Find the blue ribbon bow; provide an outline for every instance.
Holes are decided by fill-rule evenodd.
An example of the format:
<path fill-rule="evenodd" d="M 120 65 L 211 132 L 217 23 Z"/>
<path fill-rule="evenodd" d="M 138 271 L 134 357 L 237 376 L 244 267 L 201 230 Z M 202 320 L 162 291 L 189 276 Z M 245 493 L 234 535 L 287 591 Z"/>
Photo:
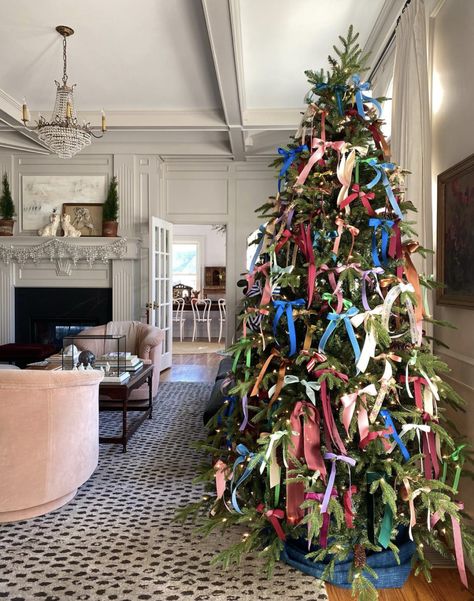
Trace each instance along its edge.
<path fill-rule="evenodd" d="M 281 300 L 273 301 L 276 311 L 273 322 L 273 333 L 276 338 L 278 324 L 283 314 L 286 313 L 288 327 L 289 345 L 290 349 L 289 356 L 296 354 L 296 335 L 293 317 L 293 308 L 304 306 L 306 303 L 304 299 L 298 299 L 293 301 L 285 301 Z"/>
<path fill-rule="evenodd" d="M 386 266 L 388 262 L 388 258 L 387 254 L 389 238 L 389 230 L 394 226 L 394 221 L 380 218 L 371 218 L 369 221 L 369 226 L 374 228 L 372 235 L 372 250 L 371 250 L 373 262 L 375 267 L 381 267 L 382 265 Z M 381 253 L 382 257 L 380 261 L 377 246 L 377 230 L 381 227 Z"/>
<path fill-rule="evenodd" d="M 391 435 L 394 440 L 399 447 L 405 460 L 408 461 L 410 457 L 409 453 L 405 445 L 400 437 L 397 432 L 392 419 L 390 412 L 387 410 L 381 410 L 380 414 L 381 414 L 384 420 L 386 427 L 391 427 L 393 432 Z M 386 434 L 387 439 L 390 435 Z"/>
<path fill-rule="evenodd" d="M 329 84 L 322 82 L 316 84 L 315 89 L 316 93 L 324 91 L 328 89 L 332 91 L 335 94 L 338 111 L 341 116 L 345 115 L 344 114 L 343 100 L 343 96 L 347 89 L 347 86 L 340 84 L 329 85 Z"/>
<path fill-rule="evenodd" d="M 307 145 L 301 145 L 296 148 L 288 150 L 280 147 L 278 149 L 278 153 L 284 157 L 284 162 L 281 168 L 279 173 L 278 190 L 280 193 L 281 187 L 281 182 L 283 177 L 289 168 L 296 158 L 296 154 L 304 151 L 308 151 Z"/>
<path fill-rule="evenodd" d="M 248 460 L 251 461 L 255 457 L 255 453 L 250 452 L 248 448 L 243 443 L 236 446 L 236 451 L 240 456 L 234 461 L 232 480 L 230 486 L 232 492 L 231 497 L 232 505 L 236 512 L 243 514 L 239 506 L 237 499 L 237 491 L 239 487 L 251 474 L 255 466 L 247 467 L 242 474 L 236 484 L 235 482 L 235 478 L 237 467 Z"/>
<path fill-rule="evenodd" d="M 399 218 L 399 219 L 403 220 L 403 215 L 394 195 L 389 181 L 385 169 L 395 169 L 395 165 L 392 163 L 378 163 L 376 159 L 372 158 L 367 161 L 367 164 L 373 168 L 376 173 L 373 179 L 365 186 L 369 189 L 372 189 L 382 178 L 382 183 L 384 186 L 392 208 Z"/>
<path fill-rule="evenodd" d="M 352 80 L 354 84 L 356 90 L 355 97 L 358 113 L 365 121 L 367 118 L 363 105 L 365 101 L 367 103 L 372 103 L 376 108 L 379 118 L 382 112 L 382 108 L 378 100 L 362 92 L 370 90 L 370 82 L 361 83 L 360 76 L 356 74 L 352 76 Z"/>
<path fill-rule="evenodd" d="M 258 241 L 257 247 L 251 262 L 249 269 L 249 273 L 253 273 L 254 269 L 255 269 L 255 265 L 260 254 L 263 246 L 265 231 L 265 225 L 262 224 L 259 228 Z"/>
<path fill-rule="evenodd" d="M 360 350 L 350 318 L 357 314 L 360 311 L 355 307 L 350 307 L 347 312 L 339 314 L 334 312 L 333 313 L 329 313 L 327 317 L 330 321 L 319 343 L 319 352 L 324 352 L 325 347 L 330 337 L 340 323 L 344 323 L 351 343 L 354 351 L 356 363 L 360 356 Z"/>

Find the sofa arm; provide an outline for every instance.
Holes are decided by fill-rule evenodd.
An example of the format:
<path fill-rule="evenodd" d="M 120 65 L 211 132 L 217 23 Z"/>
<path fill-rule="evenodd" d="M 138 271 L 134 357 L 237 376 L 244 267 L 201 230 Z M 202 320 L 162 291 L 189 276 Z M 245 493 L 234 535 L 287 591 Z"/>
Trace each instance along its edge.
<path fill-rule="evenodd" d="M 161 346 L 165 336 L 165 332 L 157 328 L 153 328 L 153 330 L 147 332 L 142 340 L 140 341 L 138 351 L 138 355 L 140 358 L 148 360 L 151 359 L 150 354 L 151 349 L 155 347 Z"/>

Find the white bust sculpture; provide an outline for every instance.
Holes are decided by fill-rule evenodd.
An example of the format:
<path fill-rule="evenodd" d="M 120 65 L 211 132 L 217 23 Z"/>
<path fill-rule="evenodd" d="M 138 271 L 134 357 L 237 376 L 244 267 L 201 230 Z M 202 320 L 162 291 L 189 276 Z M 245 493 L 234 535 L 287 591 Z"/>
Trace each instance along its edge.
<path fill-rule="evenodd" d="M 64 214 L 61 218 L 61 223 L 65 238 L 66 237 L 79 237 L 81 236 L 81 232 L 77 229 L 70 223 L 71 219 L 70 215 L 66 214 Z"/>

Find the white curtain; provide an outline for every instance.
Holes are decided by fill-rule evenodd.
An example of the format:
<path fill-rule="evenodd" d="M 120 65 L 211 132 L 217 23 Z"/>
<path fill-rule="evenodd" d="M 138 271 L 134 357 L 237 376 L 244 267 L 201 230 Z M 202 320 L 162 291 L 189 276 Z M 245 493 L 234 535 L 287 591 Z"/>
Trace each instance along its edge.
<path fill-rule="evenodd" d="M 431 128 L 428 65 L 427 25 L 423 0 L 412 0 L 401 16 L 395 35 L 395 57 L 392 104 L 392 133 L 391 138 L 392 160 L 411 172 L 407 177 L 407 199 L 412 201 L 419 213 L 409 215 L 409 219 L 415 221 L 419 241 L 424 247 L 432 248 L 433 244 L 431 196 Z M 418 269 L 428 275 L 433 272 L 431 255 L 425 260 L 417 255 L 414 259 Z"/>

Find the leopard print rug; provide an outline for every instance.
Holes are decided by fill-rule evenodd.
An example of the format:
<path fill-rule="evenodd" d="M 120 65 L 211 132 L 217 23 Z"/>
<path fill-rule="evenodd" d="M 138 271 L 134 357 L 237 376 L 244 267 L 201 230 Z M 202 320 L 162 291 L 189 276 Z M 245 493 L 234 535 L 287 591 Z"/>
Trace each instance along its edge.
<path fill-rule="evenodd" d="M 284 599 L 288 601 L 328 601 L 324 584 L 281 563 L 277 566 L 272 581 L 264 577 L 258 560 L 252 558 L 227 571 L 210 563 L 213 556 L 231 542 L 228 538 L 218 535 L 203 539 L 195 535 L 193 524 L 177 524 L 172 521 L 175 509 L 202 494 L 201 489 L 192 484 L 199 458 L 189 444 L 203 436 L 202 411 L 211 390 L 211 385 L 196 383 L 163 383 L 157 397 L 153 419 L 145 421 L 129 442 L 127 454 L 122 454 L 120 445 L 101 445 L 98 469 L 69 504 L 47 515 L 27 521 L 0 525 L 0 600 L 19 601 L 133 601 L 142 600 L 165 601 L 267 601 Z M 120 414 L 101 413 L 101 432 L 110 435 L 119 426 Z"/>

